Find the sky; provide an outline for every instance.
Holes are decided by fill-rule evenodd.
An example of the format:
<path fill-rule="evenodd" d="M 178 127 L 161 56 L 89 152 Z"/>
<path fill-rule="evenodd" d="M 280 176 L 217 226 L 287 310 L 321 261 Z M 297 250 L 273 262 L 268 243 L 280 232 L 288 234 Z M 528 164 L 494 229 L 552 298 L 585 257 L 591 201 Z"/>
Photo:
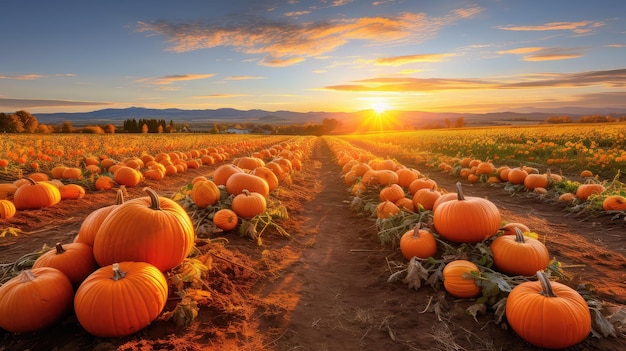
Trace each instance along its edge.
<path fill-rule="evenodd" d="M 355 112 L 368 109 L 414 111 L 485 113 L 525 107 L 550 108 L 573 106 L 597 108 L 626 106 L 626 1 L 616 0 L 290 0 L 213 0 L 145 1 L 24 0 L 3 2 L 0 26 L 0 112 L 24 110 L 34 113 L 78 112 L 131 107 L 197 109 L 237 108 L 242 110 Z"/>

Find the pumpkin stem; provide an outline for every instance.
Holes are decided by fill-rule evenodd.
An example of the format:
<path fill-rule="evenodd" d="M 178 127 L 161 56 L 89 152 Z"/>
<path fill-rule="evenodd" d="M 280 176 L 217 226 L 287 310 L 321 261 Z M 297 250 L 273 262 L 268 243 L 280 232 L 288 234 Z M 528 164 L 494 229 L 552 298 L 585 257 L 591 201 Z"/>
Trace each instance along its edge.
<path fill-rule="evenodd" d="M 65 250 L 60 242 L 57 242 L 55 246 L 56 250 L 56 254 L 61 254 L 67 251 Z"/>
<path fill-rule="evenodd" d="M 250 196 L 251 195 L 249 191 L 250 190 L 244 189 L 243 188 L 242 193 L 245 194 L 246 196 Z"/>
<path fill-rule="evenodd" d="M 24 178 L 29 181 L 31 185 L 36 185 L 37 183 L 36 181 L 29 177 Z"/>
<path fill-rule="evenodd" d="M 525 243 L 525 238 L 521 230 L 517 227 L 513 228 L 515 229 L 516 236 L 515 241 L 519 243 Z"/>
<path fill-rule="evenodd" d="M 115 281 L 117 281 L 123 279 L 126 275 L 126 273 L 120 270 L 119 263 L 113 263 L 112 267 L 113 271 L 113 276 L 110 278 L 113 279 Z"/>
<path fill-rule="evenodd" d="M 116 196 L 115 205 L 119 205 L 123 204 L 125 200 L 124 199 L 124 195 L 122 190 L 118 189 L 117 192 Z"/>
<path fill-rule="evenodd" d="M 542 271 L 538 271 L 537 273 L 537 277 L 541 285 L 542 289 L 539 293 L 547 297 L 557 297 L 552 288 L 551 282 L 550 281 L 546 273 Z"/>
<path fill-rule="evenodd" d="M 21 281 L 22 283 L 26 283 L 32 281 L 36 279 L 36 277 L 30 269 L 28 269 L 21 272 Z"/>
<path fill-rule="evenodd" d="M 462 189 L 461 182 L 457 182 L 456 185 L 457 193 L 459 202 L 460 201 L 466 200 L 465 199 Z"/>
<path fill-rule="evenodd" d="M 148 187 L 144 187 L 143 191 L 147 192 L 151 200 L 151 203 L 150 208 L 153 210 L 161 210 L 159 198 L 157 192 L 152 189 Z"/>
<path fill-rule="evenodd" d="M 413 233 L 413 238 L 415 239 L 419 238 L 419 231 L 421 228 L 421 226 L 422 222 L 419 222 L 415 225 Z"/>

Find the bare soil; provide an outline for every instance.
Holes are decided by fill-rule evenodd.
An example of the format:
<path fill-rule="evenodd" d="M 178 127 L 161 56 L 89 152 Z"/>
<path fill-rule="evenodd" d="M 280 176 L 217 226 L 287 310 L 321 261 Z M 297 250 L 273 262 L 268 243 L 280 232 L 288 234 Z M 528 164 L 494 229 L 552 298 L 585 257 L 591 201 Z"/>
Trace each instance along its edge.
<path fill-rule="evenodd" d="M 495 325 L 492 314 L 478 315 L 478 322 L 464 311 L 473 301 L 457 299 L 426 286 L 417 291 L 400 282 L 389 283 L 389 261 L 405 261 L 398 251 L 380 244 L 374 220 L 350 210 L 351 197 L 340 175 L 340 170 L 327 146 L 320 139 L 300 172 L 292 176 L 293 184 L 283 184 L 272 195 L 288 208 L 289 219 L 281 220 L 279 224 L 292 235 L 288 238 L 270 233 L 264 234 L 261 246 L 234 231 L 218 234 L 229 241 L 224 245 L 198 239 L 197 248 L 212 261 L 208 282 L 212 290 L 212 301 L 201 307 L 198 318 L 187 328 L 179 328 L 170 320 L 159 318 L 146 328 L 129 337 L 106 339 L 94 337 L 85 332 L 71 314 L 54 327 L 33 333 L 16 334 L 0 331 L 0 350 L 316 350 L 540 350 L 524 342 L 512 331 Z M 624 238 L 626 222 L 608 217 L 584 217 L 566 214 L 561 206 L 532 197 L 510 194 L 483 184 L 466 184 L 466 195 L 487 197 L 499 207 L 505 220 L 522 222 L 545 237 L 550 254 L 571 268 L 566 270 L 576 282 L 590 284 L 599 299 L 618 306 L 626 303 L 626 266 Z M 115 192 L 89 192 L 83 199 L 64 201 L 52 208 L 21 212 L 10 220 L 0 220 L 0 227 L 18 227 L 24 232 L 19 235 L 0 238 L 0 263 L 11 263 L 23 255 L 60 242 L 70 242 L 77 233 L 83 219 L 93 210 L 114 202 Z M 204 166 L 157 182 L 145 182 L 164 196 L 170 196 L 197 175 L 209 175 L 214 167 Z M 600 338 L 590 337 L 570 350 L 622 351 L 626 342 L 624 330 L 620 328 L 617 337 Z M 440 188 L 451 191 L 458 178 L 428 169 L 419 169 L 437 182 Z M 446 309 L 441 316 L 427 310 L 432 299 L 442 302 Z M 140 187 L 127 189 L 129 197 L 144 196 Z M 173 296 L 165 311 L 171 311 L 178 301 Z"/>

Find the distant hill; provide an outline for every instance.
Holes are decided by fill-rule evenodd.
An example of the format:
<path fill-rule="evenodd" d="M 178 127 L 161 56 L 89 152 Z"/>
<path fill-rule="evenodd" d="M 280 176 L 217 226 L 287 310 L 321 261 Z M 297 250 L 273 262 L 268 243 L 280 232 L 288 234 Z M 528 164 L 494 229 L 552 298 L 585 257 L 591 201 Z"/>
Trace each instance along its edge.
<path fill-rule="evenodd" d="M 335 119 L 341 123 L 342 129 L 353 130 L 375 113 L 370 110 L 351 112 L 307 112 L 252 110 L 241 110 L 229 108 L 195 110 L 171 109 L 153 109 L 138 107 L 132 107 L 121 109 L 105 109 L 88 112 L 74 113 L 44 113 L 35 115 L 42 124 L 60 124 L 64 121 L 69 121 L 76 126 L 112 123 L 118 125 L 127 119 L 164 119 L 168 123 L 171 119 L 176 123 L 186 123 L 192 127 L 196 125 L 208 126 L 214 123 L 244 123 L 285 125 L 292 124 L 321 123 L 325 119 Z M 583 108 L 570 107 L 562 109 L 555 109 L 547 110 L 528 107 L 509 111 L 478 114 L 466 113 L 441 113 L 418 111 L 389 111 L 385 113 L 390 120 L 394 120 L 397 126 L 413 128 L 431 127 L 462 118 L 466 126 L 495 125 L 513 125 L 534 124 L 542 122 L 549 116 L 568 115 L 574 120 L 585 115 L 626 115 L 626 109 L 599 109 L 595 110 Z"/>

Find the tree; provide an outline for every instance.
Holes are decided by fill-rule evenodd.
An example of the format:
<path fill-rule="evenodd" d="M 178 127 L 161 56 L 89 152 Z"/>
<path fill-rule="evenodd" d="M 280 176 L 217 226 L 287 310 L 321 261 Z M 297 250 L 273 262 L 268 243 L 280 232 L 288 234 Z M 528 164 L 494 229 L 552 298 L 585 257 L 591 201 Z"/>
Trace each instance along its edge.
<path fill-rule="evenodd" d="M 322 122 L 323 129 L 323 133 L 328 133 L 336 129 L 339 125 L 340 124 L 336 119 L 332 118 L 324 118 Z"/>
<path fill-rule="evenodd" d="M 141 128 L 141 133 L 145 133 L 144 134 L 148 133 L 148 125 L 145 123 L 144 123 Z"/>
<path fill-rule="evenodd" d="M 109 123 L 110 124 L 105 125 L 104 130 L 105 133 L 114 134 L 116 129 L 114 125 Z"/>
<path fill-rule="evenodd" d="M 8 133 L 20 133 L 24 131 L 24 127 L 22 122 L 19 117 L 15 114 L 10 114 L 0 113 L 0 131 Z"/>
<path fill-rule="evenodd" d="M 36 117 L 32 115 L 28 112 L 24 110 L 20 110 L 15 113 L 21 121 L 24 128 L 23 132 L 30 133 L 34 133 L 36 130 L 39 123 Z"/>
<path fill-rule="evenodd" d="M 71 122 L 69 121 L 65 121 L 62 123 L 61 132 L 64 133 L 72 133 L 73 131 L 73 127 Z"/>
<path fill-rule="evenodd" d="M 464 118 L 462 117 L 460 117 L 456 119 L 454 125 L 455 128 L 464 128 Z"/>

